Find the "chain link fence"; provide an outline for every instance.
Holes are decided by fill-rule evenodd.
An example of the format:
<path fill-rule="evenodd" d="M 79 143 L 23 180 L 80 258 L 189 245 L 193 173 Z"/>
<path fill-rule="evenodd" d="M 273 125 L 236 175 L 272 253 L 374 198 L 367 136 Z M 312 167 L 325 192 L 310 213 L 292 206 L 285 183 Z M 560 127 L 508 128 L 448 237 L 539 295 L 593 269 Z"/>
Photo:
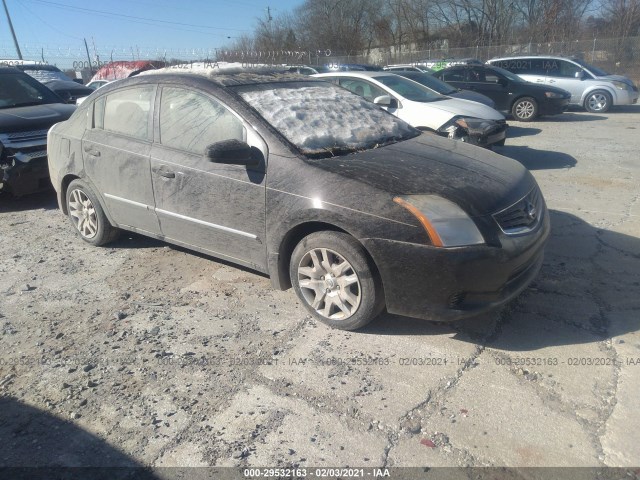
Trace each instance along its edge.
<path fill-rule="evenodd" d="M 576 56 L 611 73 L 626 74 L 640 84 L 640 37 L 596 39 L 546 43 L 534 43 L 494 46 L 448 47 L 446 41 L 428 49 L 392 48 L 376 48 L 354 55 L 341 55 L 326 49 L 311 51 L 277 51 L 267 52 L 245 51 L 227 51 L 215 48 L 177 48 L 105 46 L 101 47 L 90 45 L 88 55 L 84 44 L 63 46 L 20 45 L 24 59 L 44 62 L 55 65 L 64 70 L 76 70 L 86 76 L 111 61 L 153 60 L 171 64 L 206 61 L 233 61 L 248 64 L 328 65 L 350 63 L 383 65 L 403 63 L 411 63 L 444 59 L 476 58 L 483 61 L 500 56 L 534 54 L 550 54 L 564 56 Z M 0 45 L 0 60 L 10 60 L 16 58 L 14 45 Z"/>

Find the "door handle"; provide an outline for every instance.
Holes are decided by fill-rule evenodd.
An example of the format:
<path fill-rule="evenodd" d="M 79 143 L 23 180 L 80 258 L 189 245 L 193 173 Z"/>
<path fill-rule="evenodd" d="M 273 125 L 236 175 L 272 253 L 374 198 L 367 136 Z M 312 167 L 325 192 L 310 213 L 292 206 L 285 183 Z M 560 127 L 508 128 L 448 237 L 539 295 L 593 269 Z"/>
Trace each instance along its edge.
<path fill-rule="evenodd" d="M 167 170 L 164 166 L 161 166 L 153 168 L 153 172 L 160 176 L 167 178 L 175 178 L 175 172 Z"/>
<path fill-rule="evenodd" d="M 544 80 L 540 79 L 537 79 L 536 82 L 539 83 L 544 83 Z"/>
<path fill-rule="evenodd" d="M 551 80 L 550 78 L 549 83 L 555 83 L 556 81 L 552 79 Z"/>
<path fill-rule="evenodd" d="M 95 150 L 90 146 L 84 146 L 84 148 L 83 148 L 85 152 L 92 156 L 99 157 L 100 157 L 100 151 Z"/>

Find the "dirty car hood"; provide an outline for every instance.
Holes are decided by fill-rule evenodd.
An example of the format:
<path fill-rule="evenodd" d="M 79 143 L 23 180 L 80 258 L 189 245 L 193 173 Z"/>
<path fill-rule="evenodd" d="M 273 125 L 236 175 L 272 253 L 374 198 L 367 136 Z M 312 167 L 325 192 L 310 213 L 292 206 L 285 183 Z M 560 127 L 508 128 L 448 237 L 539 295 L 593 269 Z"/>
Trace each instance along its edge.
<path fill-rule="evenodd" d="M 480 216 L 495 212 L 514 203 L 528 193 L 536 184 L 530 172 L 516 161 L 478 147 L 428 134 L 423 134 L 415 138 L 380 148 L 329 159 L 310 160 L 317 167 L 348 178 L 354 179 L 394 195 L 435 194 L 455 202 L 473 216 Z"/>
<path fill-rule="evenodd" d="M 28 106 L 6 109 L 0 109 L 0 132 L 6 133 L 22 131 L 48 128 L 54 124 L 68 119 L 75 110 L 76 106 L 65 104 L 45 104 L 43 105 Z"/>

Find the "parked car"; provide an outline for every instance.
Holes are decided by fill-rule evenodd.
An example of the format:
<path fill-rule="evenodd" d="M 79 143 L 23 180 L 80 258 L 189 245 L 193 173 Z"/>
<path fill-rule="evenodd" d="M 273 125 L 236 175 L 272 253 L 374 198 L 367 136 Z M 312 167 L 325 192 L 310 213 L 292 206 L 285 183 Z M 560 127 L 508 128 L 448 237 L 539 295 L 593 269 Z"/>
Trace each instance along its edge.
<path fill-rule="evenodd" d="M 394 73 L 419 83 L 428 88 L 442 95 L 481 103 L 495 109 L 495 102 L 488 97 L 477 92 L 467 90 L 463 90 L 456 88 L 429 74 L 415 71 L 391 71 Z"/>
<path fill-rule="evenodd" d="M 457 88 L 474 91 L 490 97 L 495 103 L 496 109 L 505 113 L 510 113 L 514 119 L 526 122 L 531 121 L 542 115 L 552 115 L 559 114 L 567 110 L 571 94 L 565 90 L 552 86 L 535 84 L 524 80 L 518 76 L 498 67 L 477 65 L 469 66 L 452 66 L 433 75 Z"/>
<path fill-rule="evenodd" d="M 68 119 L 76 108 L 70 105 L 65 105 L 60 97 L 31 77 L 12 67 L 0 67 L 0 191 L 19 196 L 45 189 L 50 187 L 46 145 L 48 130 L 54 123 Z"/>
<path fill-rule="evenodd" d="M 276 288 L 293 287 L 303 305 L 316 318 L 336 328 L 355 329 L 367 324 L 385 307 L 391 313 L 435 320 L 453 320 L 493 309 L 519 294 L 538 273 L 550 227 L 545 201 L 532 175 L 518 162 L 475 147 L 424 134 L 370 103 L 326 81 L 289 75 L 208 75 L 206 71 L 200 75 L 185 73 L 143 75 L 104 86 L 68 120 L 53 127 L 49 135 L 49 166 L 60 206 L 84 241 L 98 246 L 116 238 L 118 229 L 131 230 L 267 273 Z"/>
<path fill-rule="evenodd" d="M 53 91 L 67 103 L 75 104 L 78 98 L 89 95 L 92 91 L 91 89 L 74 81 L 55 66 L 36 62 L 24 62 L 13 66 L 33 77 L 48 88 Z"/>
<path fill-rule="evenodd" d="M 637 103 L 639 94 L 638 88 L 631 79 L 620 75 L 612 75 L 596 67 L 589 65 L 578 59 L 553 56 L 520 56 L 518 57 L 506 57 L 490 59 L 487 63 L 507 70 L 528 81 L 563 88 L 571 93 L 571 104 L 583 107 L 589 112 L 600 113 L 607 112 L 612 106 L 633 104 Z"/>
<path fill-rule="evenodd" d="M 394 64 L 392 65 L 388 65 L 382 68 L 386 71 L 390 71 L 394 73 L 401 72 L 415 72 L 432 73 L 435 71 L 422 64 Z"/>
<path fill-rule="evenodd" d="M 325 66 L 328 67 L 330 71 L 383 71 L 382 67 L 376 65 L 364 64 L 330 64 Z"/>
<path fill-rule="evenodd" d="M 86 87 L 90 88 L 93 90 L 95 90 L 111 82 L 107 80 L 94 80 L 86 84 Z"/>
<path fill-rule="evenodd" d="M 503 115 L 491 108 L 478 103 L 444 96 L 415 82 L 390 72 L 337 72 L 313 76 L 325 80 L 329 80 L 384 108 L 416 128 L 433 132 L 452 139 L 460 140 L 484 147 L 504 144 L 507 126 Z"/>
<path fill-rule="evenodd" d="M 293 65 L 295 66 L 288 65 L 286 68 L 287 71 L 292 73 L 296 73 L 304 75 L 311 75 L 319 73 L 315 68 L 309 66 L 303 65 Z"/>

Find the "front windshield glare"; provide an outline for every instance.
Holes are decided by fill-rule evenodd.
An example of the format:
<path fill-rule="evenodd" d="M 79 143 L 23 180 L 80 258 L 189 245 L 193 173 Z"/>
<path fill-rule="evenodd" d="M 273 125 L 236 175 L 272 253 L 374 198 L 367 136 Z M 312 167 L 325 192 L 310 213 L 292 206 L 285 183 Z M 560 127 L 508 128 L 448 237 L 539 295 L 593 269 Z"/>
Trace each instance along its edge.
<path fill-rule="evenodd" d="M 522 78 L 515 74 L 499 67 L 492 66 L 491 69 L 493 72 L 503 76 L 510 80 L 510 81 L 522 83 L 526 81 L 522 79 Z"/>
<path fill-rule="evenodd" d="M 419 102 L 429 102 L 442 99 L 441 95 L 412 81 L 399 76 L 394 76 L 388 75 L 386 76 L 379 76 L 374 78 L 408 100 Z"/>
<path fill-rule="evenodd" d="M 316 157 L 326 157 L 374 148 L 415 136 L 421 133 L 401 120 L 386 112 L 374 104 L 348 91 L 325 82 L 296 82 L 290 83 L 256 85 L 236 87 L 238 92 L 244 100 L 259 112 L 261 116 L 307 156 Z"/>
<path fill-rule="evenodd" d="M 13 74 L 0 74 L 0 108 L 10 108 L 48 103 L 60 102 L 61 100 L 57 99 L 54 94 L 49 91 L 42 85 L 26 76 Z"/>

